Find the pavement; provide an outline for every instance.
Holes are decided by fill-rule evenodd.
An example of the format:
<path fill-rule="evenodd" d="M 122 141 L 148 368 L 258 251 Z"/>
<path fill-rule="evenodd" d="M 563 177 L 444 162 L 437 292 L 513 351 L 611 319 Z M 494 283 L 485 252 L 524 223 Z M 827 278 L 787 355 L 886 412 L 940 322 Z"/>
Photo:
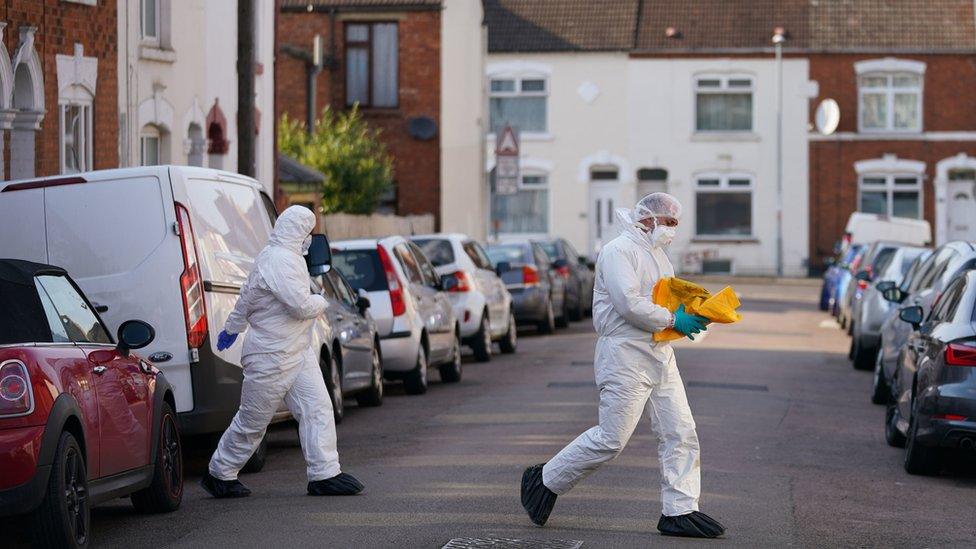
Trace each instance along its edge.
<path fill-rule="evenodd" d="M 955 547 L 976 545 L 976 522 L 972 521 L 976 489 L 976 473 L 966 469 L 934 478 L 909 476 L 902 468 L 903 451 L 886 445 L 883 436 L 884 409 L 869 402 L 870 373 L 854 371 L 847 360 L 848 339 L 816 306 L 818 282 L 779 284 L 733 282 L 742 299 L 742 323 L 714 327 L 703 341 L 676 343 L 677 360 L 697 423 L 702 450 L 702 509 L 725 524 L 729 531 L 722 540 L 690 540 L 660 537 L 655 528 L 660 514 L 659 473 L 655 439 L 648 420 L 643 420 L 623 453 L 558 500 L 546 528 L 533 527 L 519 504 L 519 478 L 524 467 L 544 461 L 598 420 L 592 365 L 595 336 L 588 320 L 549 336 L 525 335 L 516 355 L 498 355 L 487 365 L 466 361 L 463 382 L 455 385 L 433 384 L 425 397 L 406 396 L 393 384 L 382 408 L 348 408 L 346 420 L 338 427 L 342 467 L 365 482 L 366 492 L 357 497 L 315 498 L 305 495 L 305 471 L 294 426 L 276 427 L 264 472 L 240 477 L 255 493 L 248 499 L 224 501 L 209 499 L 196 483 L 207 465 L 205 451 L 189 456 L 187 486 L 182 508 L 168 515 L 138 515 L 125 499 L 98 507 L 93 514 L 95 540 L 98 547 L 383 547 L 440 548 L 455 538 L 500 538 L 522 540 L 521 548 L 529 541 L 581 541 L 584 548 L 625 548 L 650 546 L 805 547 Z M 714 280 L 705 282 L 714 291 L 721 287 Z"/>

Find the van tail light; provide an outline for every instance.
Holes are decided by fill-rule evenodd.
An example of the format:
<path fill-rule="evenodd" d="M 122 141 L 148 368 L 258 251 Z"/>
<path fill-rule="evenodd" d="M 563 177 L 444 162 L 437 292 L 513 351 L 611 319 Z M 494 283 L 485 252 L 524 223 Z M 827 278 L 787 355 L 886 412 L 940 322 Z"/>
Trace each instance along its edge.
<path fill-rule="evenodd" d="M 382 245 L 377 245 L 377 250 L 381 264 L 387 279 L 392 311 L 392 316 L 397 317 L 403 315 L 406 311 L 405 299 L 402 286 L 397 275 L 390 257 L 388 253 Z"/>
<path fill-rule="evenodd" d="M 951 343 L 947 345 L 945 352 L 945 364 L 955 366 L 976 366 L 976 347 L 957 343 Z"/>
<path fill-rule="evenodd" d="M 176 204 L 176 210 L 184 262 L 184 270 L 180 278 L 187 335 L 188 348 L 195 349 L 202 346 L 208 333 L 208 326 L 202 276 L 195 244 L 195 240 L 188 210 L 181 204 Z"/>
<path fill-rule="evenodd" d="M 0 417 L 27 415 L 33 411 L 33 398 L 30 378 L 25 364 L 18 360 L 9 360 L 0 365 Z"/>
<path fill-rule="evenodd" d="M 448 292 L 457 293 L 471 292 L 473 287 L 470 276 L 464 271 L 457 271 L 449 275 L 457 279 L 457 285 Z"/>
<path fill-rule="evenodd" d="M 540 278 L 537 269 L 531 266 L 526 265 L 522 267 L 523 283 L 526 286 L 537 286 L 540 282 Z"/>

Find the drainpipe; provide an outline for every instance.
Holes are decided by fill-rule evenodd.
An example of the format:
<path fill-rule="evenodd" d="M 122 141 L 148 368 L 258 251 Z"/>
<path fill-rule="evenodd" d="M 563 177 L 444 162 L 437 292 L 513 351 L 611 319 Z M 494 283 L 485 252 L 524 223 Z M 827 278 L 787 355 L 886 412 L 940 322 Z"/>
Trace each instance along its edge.
<path fill-rule="evenodd" d="M 254 0 L 238 0 L 238 23 L 237 27 L 238 41 L 238 57 L 237 62 L 238 84 L 237 132 L 238 152 L 238 172 L 251 177 L 255 177 L 255 124 L 254 113 L 255 109 L 254 46 Z"/>

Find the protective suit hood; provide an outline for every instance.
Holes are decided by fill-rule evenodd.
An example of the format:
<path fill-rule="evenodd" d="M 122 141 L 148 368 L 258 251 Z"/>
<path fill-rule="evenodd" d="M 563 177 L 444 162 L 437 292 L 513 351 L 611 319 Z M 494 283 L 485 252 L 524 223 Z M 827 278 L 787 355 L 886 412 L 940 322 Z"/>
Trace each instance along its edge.
<path fill-rule="evenodd" d="M 290 206 L 277 219 L 269 239 L 269 245 L 283 247 L 302 256 L 302 244 L 311 233 L 315 226 L 315 214 L 307 208 L 302 206 Z"/>
<path fill-rule="evenodd" d="M 647 237 L 647 232 L 638 227 L 639 221 L 635 219 L 634 210 L 623 208 L 616 208 L 615 215 L 619 227 L 623 227 L 621 233 L 641 247 L 649 252 L 654 249 Z"/>

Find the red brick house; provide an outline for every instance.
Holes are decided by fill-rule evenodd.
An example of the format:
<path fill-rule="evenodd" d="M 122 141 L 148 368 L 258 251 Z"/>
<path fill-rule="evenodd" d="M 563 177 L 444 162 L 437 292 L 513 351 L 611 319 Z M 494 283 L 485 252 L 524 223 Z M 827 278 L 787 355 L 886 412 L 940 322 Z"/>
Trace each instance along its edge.
<path fill-rule="evenodd" d="M 307 77 L 309 64 L 299 52 L 310 52 L 316 33 L 321 36 L 324 53 L 324 67 L 315 79 L 315 112 L 328 105 L 337 110 L 350 108 L 357 103 L 369 126 L 381 129 L 383 141 L 394 158 L 395 196 L 390 196 L 384 207 L 398 214 L 440 214 L 440 161 L 441 63 L 441 0 L 282 0 L 276 31 L 276 121 L 283 113 L 303 121 L 307 116 Z"/>
<path fill-rule="evenodd" d="M 837 102 L 841 115 L 836 134 L 825 136 L 812 132 L 810 138 L 810 214 L 811 262 L 815 268 L 830 254 L 835 241 L 842 233 L 849 214 L 856 211 L 924 218 L 932 224 L 934 245 L 957 239 L 976 240 L 976 106 L 971 97 L 976 83 L 976 35 L 972 0 L 928 0 L 924 2 L 863 1 L 845 4 L 844 9 L 824 5 L 811 20 L 810 77 L 819 83 L 819 93 L 811 107 L 811 114 L 822 99 L 831 98 Z"/>
<path fill-rule="evenodd" d="M 13 179 L 116 167 L 118 163 L 118 144 L 117 25 L 116 0 L 11 0 L 0 4 L 0 84 L 0 179 Z"/>

